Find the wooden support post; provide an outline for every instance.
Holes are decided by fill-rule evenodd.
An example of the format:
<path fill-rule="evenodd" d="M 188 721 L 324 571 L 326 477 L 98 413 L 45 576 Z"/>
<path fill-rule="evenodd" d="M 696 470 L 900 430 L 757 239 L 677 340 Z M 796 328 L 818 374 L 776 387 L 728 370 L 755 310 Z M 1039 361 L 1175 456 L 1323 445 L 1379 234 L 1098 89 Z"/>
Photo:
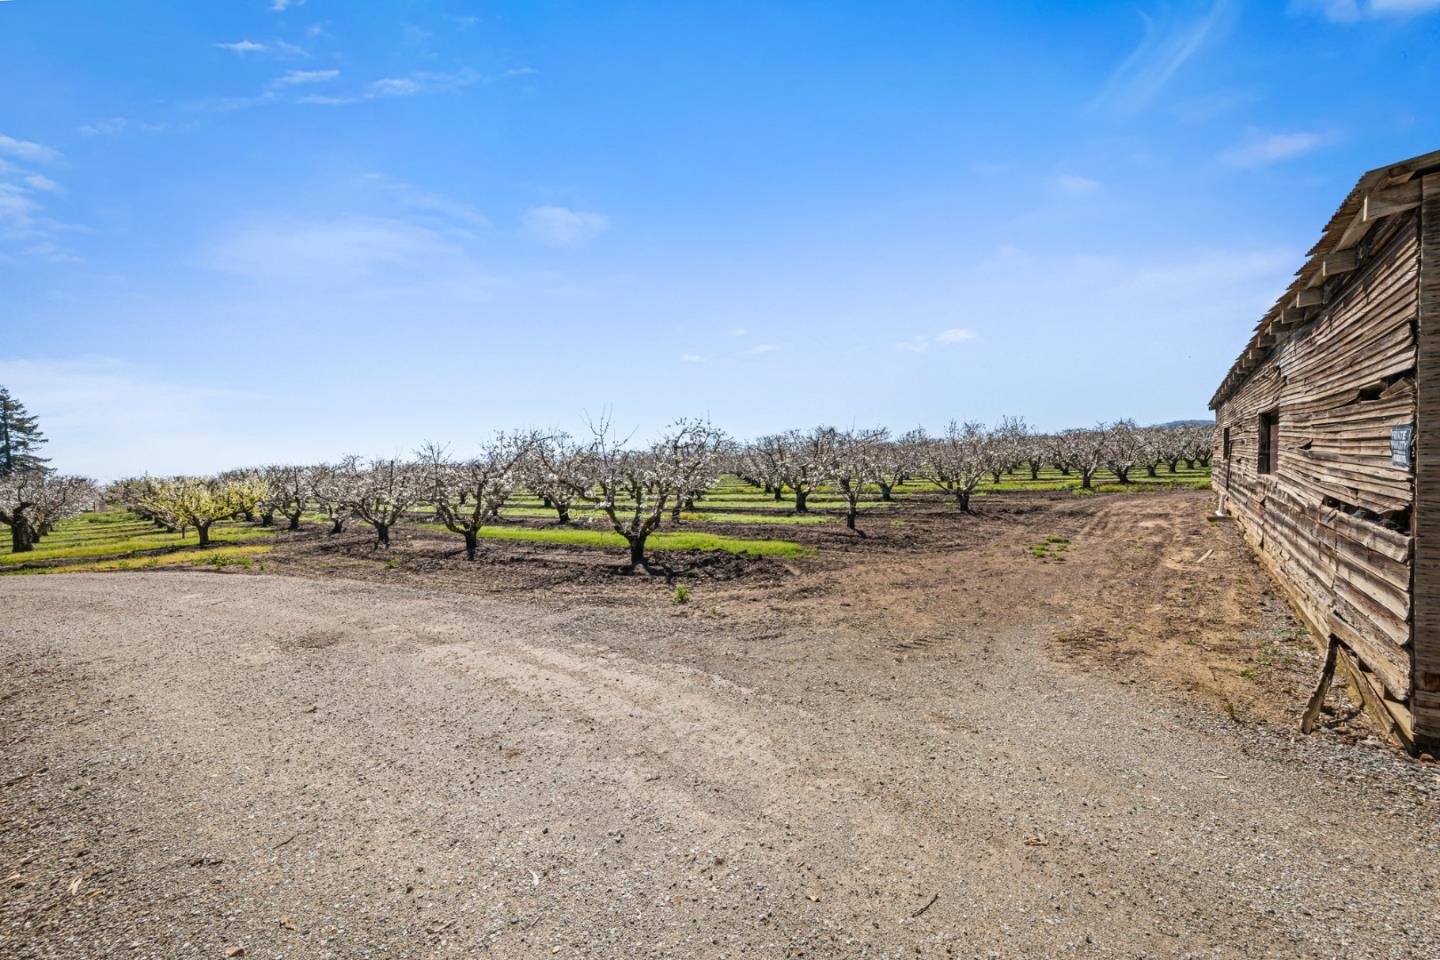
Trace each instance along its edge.
<path fill-rule="evenodd" d="M 1326 654 L 1316 686 L 1309 699 L 1301 720 L 1301 732 L 1307 735 L 1311 733 L 1332 683 L 1337 663 L 1339 644 L 1338 638 L 1333 635 L 1329 638 Z"/>

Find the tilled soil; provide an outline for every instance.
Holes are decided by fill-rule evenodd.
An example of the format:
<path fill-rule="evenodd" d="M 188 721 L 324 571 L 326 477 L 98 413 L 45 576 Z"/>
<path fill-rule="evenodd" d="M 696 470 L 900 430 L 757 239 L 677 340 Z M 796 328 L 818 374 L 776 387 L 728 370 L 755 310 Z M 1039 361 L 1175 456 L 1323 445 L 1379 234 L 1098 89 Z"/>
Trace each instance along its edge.
<path fill-rule="evenodd" d="M 1375 741 L 1340 692 L 1321 734 L 1303 739 L 1292 728 L 1318 661 L 1228 527 L 1207 522 L 1203 495 L 1172 494 L 984 505 L 978 518 L 920 517 L 865 544 L 696 584 L 691 604 L 673 605 L 665 578 L 557 576 L 519 600 L 484 585 L 492 565 L 354 563 L 357 579 L 326 579 L 300 555 L 270 565 L 306 576 L 166 572 L 6 578 L 0 585 L 8 616 L 0 628 L 0 957 L 772 957 L 807 956 L 1434 957 L 1440 940 L 1440 777 Z M 1048 535 L 1068 538 L 1063 561 L 1030 549 Z"/>

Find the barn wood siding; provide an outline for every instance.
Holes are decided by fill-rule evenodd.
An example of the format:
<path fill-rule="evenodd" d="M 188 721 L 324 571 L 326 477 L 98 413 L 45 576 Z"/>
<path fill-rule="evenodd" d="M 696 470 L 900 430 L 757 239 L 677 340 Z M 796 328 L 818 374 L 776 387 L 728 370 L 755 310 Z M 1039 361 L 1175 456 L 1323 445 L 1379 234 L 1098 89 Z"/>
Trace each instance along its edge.
<path fill-rule="evenodd" d="M 1414 579 L 1414 686 L 1413 709 L 1417 739 L 1433 750 L 1440 742 L 1440 174 L 1431 174 L 1422 180 L 1421 275 L 1419 298 L 1418 410 L 1416 448 L 1417 501 L 1416 506 L 1416 545 Z"/>
<path fill-rule="evenodd" d="M 1411 701 L 1411 538 L 1408 512 L 1415 500 L 1412 473 L 1391 464 L 1390 427 L 1415 421 L 1420 238 L 1419 218 L 1413 213 L 1401 216 L 1379 236 L 1370 237 L 1370 256 L 1315 320 L 1287 335 L 1217 410 L 1217 440 L 1228 426 L 1232 450 L 1227 461 L 1217 453 L 1214 475 L 1229 513 L 1316 630 L 1340 635 L 1394 700 L 1404 705 Z M 1278 466 L 1272 474 L 1258 472 L 1260 414 L 1278 410 Z M 1356 508 L 1392 517 L 1404 525 L 1404 533 L 1351 515 Z"/>

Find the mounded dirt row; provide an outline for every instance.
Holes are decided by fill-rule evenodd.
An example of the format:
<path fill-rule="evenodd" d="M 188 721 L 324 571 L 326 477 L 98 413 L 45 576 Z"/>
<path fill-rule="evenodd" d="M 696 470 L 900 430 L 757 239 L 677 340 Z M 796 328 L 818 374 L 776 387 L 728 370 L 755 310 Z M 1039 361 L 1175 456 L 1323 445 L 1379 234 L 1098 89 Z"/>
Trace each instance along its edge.
<path fill-rule="evenodd" d="M 15 578 L 0 583 L 9 616 L 0 628 L 0 877 L 0 956 L 244 957 L 813 956 L 1421 957 L 1437 943 L 1440 835 L 1435 768 L 1332 736 L 1303 739 L 1268 725 L 1235 724 L 1210 704 L 1173 697 L 1080 654 L 1182 581 L 1146 582 L 1146 543 L 1175 556 L 1177 505 L 1087 504 L 1066 565 L 1024 567 L 1027 603 L 999 565 L 979 584 L 974 565 L 906 600 L 903 563 L 870 577 L 827 573 L 854 590 L 791 603 L 802 615 L 746 614 L 738 595 L 712 617 L 667 615 L 645 608 L 530 604 L 374 583 L 192 573 Z M 1091 592 L 1034 582 L 1038 572 L 1094 582 Z M 1009 545 L 1035 538 L 1033 529 L 996 530 L 996 557 Z M 1064 597 L 1105 616 L 1064 624 Z M 889 614 L 877 596 L 901 598 Z"/>

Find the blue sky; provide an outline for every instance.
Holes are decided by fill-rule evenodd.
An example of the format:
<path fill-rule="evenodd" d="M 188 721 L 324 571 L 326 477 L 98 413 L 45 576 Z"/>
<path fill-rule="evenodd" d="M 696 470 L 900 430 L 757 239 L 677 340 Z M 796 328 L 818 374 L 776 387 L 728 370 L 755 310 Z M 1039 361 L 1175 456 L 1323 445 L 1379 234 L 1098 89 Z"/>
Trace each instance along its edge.
<path fill-rule="evenodd" d="M 901 427 L 1014 413 L 1047 430 L 1128 415 L 1147 422 L 1205 415 L 1206 402 L 1262 312 L 1281 291 L 1336 205 L 1363 170 L 1440 147 L 1440 0 L 1365 0 L 1285 4 L 1199 3 L 343 3 L 338 0 L 136 3 L 0 0 L 0 380 L 42 417 L 58 468 L 104 476 L 408 451 L 428 437 L 466 449 L 495 428 L 579 425 L 602 410 L 644 435 L 678 415 L 707 414 L 740 436 L 821 422 Z"/>

